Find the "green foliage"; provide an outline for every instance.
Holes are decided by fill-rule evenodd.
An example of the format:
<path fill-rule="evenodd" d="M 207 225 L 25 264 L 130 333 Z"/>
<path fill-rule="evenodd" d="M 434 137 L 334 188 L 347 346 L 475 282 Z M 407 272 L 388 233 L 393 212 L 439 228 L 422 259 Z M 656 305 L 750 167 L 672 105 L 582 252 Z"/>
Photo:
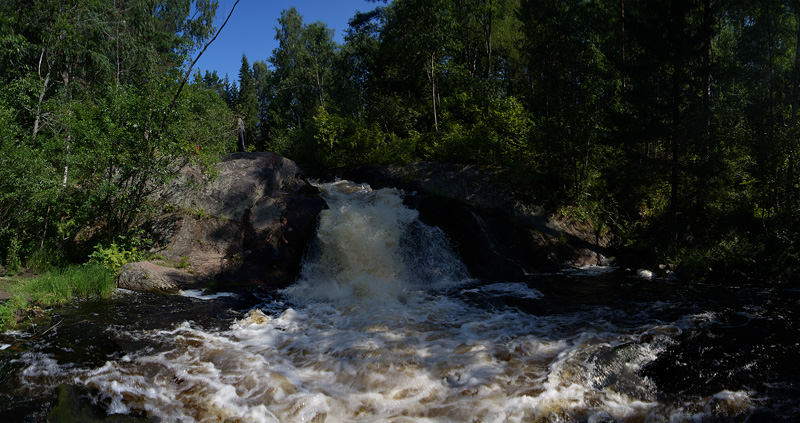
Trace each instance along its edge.
<path fill-rule="evenodd" d="M 14 323 L 14 309 L 10 307 L 6 304 L 0 304 L 0 328 L 6 328 L 10 326 Z"/>
<path fill-rule="evenodd" d="M 780 252 L 773 257 L 774 262 L 773 267 L 778 270 L 775 277 L 794 282 L 800 281 L 800 234 L 787 228 L 777 231 L 775 242 L 778 247 L 771 250 Z"/>
<path fill-rule="evenodd" d="M 90 254 L 88 263 L 92 265 L 99 265 L 118 275 L 123 265 L 132 262 L 140 261 L 144 258 L 144 254 L 135 246 L 125 246 L 112 242 L 108 247 L 104 247 L 102 243 L 94 246 L 94 252 Z"/>
<path fill-rule="evenodd" d="M 457 121 L 456 117 L 448 113 L 443 114 L 449 123 L 443 128 L 441 137 L 426 148 L 426 156 L 436 160 L 483 164 L 528 165 L 534 157 L 529 141 L 533 127 L 533 123 L 523 105 L 513 97 L 493 99 L 486 117 L 471 125 Z M 468 108 L 470 106 L 462 105 L 458 109 Z"/>
<path fill-rule="evenodd" d="M 54 190 L 55 179 L 41 152 L 24 146 L 17 146 L 14 139 L 0 139 L 0 258 L 4 258 L 7 267 L 11 267 L 16 273 L 24 259 L 24 254 L 32 245 L 36 236 L 42 234 L 47 218 L 47 210 L 58 197 Z"/>
<path fill-rule="evenodd" d="M 217 2 L 172 0 L 124 3 L 107 1 L 78 2 L 67 7 L 50 0 L 30 5 L 22 0 L 11 0 L 0 4 L 0 57 L 8 58 L 0 64 L 0 188 L 0 259 L 24 263 L 44 245 L 62 243 L 85 227 L 98 227 L 106 238 L 126 233 L 148 209 L 144 198 L 189 162 L 207 167 L 235 145 L 231 130 L 232 116 L 223 99 L 211 89 L 190 85 L 175 99 L 182 67 L 194 49 L 210 36 Z M 11 240 L 16 239 L 14 257 L 9 257 Z"/>
<path fill-rule="evenodd" d="M 20 272 L 22 266 L 20 256 L 20 249 L 21 247 L 20 242 L 17 237 L 13 237 L 8 248 L 6 266 L 8 274 L 15 275 Z"/>
<path fill-rule="evenodd" d="M 173 102 L 186 59 L 210 36 L 217 2 L 172 0 L 125 3 L 100 0 L 63 7 L 54 0 L 30 3 L 12 0 L 0 4 L 0 209 L 0 259 L 8 265 L 47 268 L 42 246 L 59 245 L 85 228 L 98 228 L 97 239 L 116 241 L 94 251 L 96 261 L 120 263 L 144 247 L 120 241 L 150 210 L 146 197 L 189 163 L 206 169 L 237 145 L 237 116 L 244 120 L 247 149 L 271 149 L 312 168 L 435 160 L 503 167 L 520 197 L 566 213 L 617 235 L 621 247 L 639 251 L 650 260 L 674 260 L 698 275 L 721 261 L 774 274 L 797 274 L 800 185 L 800 111 L 799 8 L 789 1 L 645 2 L 502 0 L 488 1 L 396 0 L 353 17 L 341 47 L 323 22 L 305 23 L 295 7 L 282 12 L 275 28 L 279 46 L 266 61 L 242 61 L 237 84 L 212 73 L 198 74 Z M 695 239 L 691 246 L 679 243 L 681 239 Z"/>
<path fill-rule="evenodd" d="M 284 131 L 277 143 L 277 151 L 309 166 L 334 167 L 365 163 L 404 163 L 413 159 L 414 139 L 402 139 L 382 131 L 375 125 L 356 118 L 330 112 L 327 108 L 319 107 L 315 112 L 311 124 L 303 130 L 295 129 Z"/>
<path fill-rule="evenodd" d="M 264 114 L 270 116 L 267 121 L 271 130 L 274 145 L 280 145 L 284 129 L 302 129 L 311 124 L 317 107 L 324 107 L 330 96 L 326 88 L 332 79 L 333 62 L 337 48 L 333 40 L 333 31 L 320 22 L 305 24 L 295 8 L 291 7 L 281 13 L 276 30 L 276 39 L 279 43 L 279 48 L 275 49 L 269 61 L 273 68 L 271 79 L 273 98 Z"/>
<path fill-rule="evenodd" d="M 65 267 L 67 264 L 62 252 L 49 246 L 45 246 L 42 248 L 38 248 L 29 254 L 25 263 L 25 267 L 32 272 L 39 274 Z"/>
<path fill-rule="evenodd" d="M 183 269 L 187 269 L 191 266 L 190 265 L 189 257 L 184 255 L 183 257 L 182 255 L 180 261 L 176 264 L 176 268 Z"/>
<path fill-rule="evenodd" d="M 109 272 L 106 268 L 99 266 L 83 266 L 81 267 L 75 267 L 71 268 L 71 273 L 66 273 L 65 277 L 69 278 L 75 294 L 81 297 L 87 297 L 97 295 L 105 298 L 114 293 L 116 289 L 116 281 L 113 273 Z"/>
<path fill-rule="evenodd" d="M 679 275 L 688 280 L 702 280 L 712 276 L 727 278 L 734 274 L 745 275 L 754 271 L 765 272 L 770 272 L 764 243 L 757 239 L 753 239 L 747 234 L 736 231 L 732 231 L 721 236 L 720 240 L 711 244 L 703 244 L 688 246 L 679 246 L 675 245 L 668 247 L 660 257 L 661 261 L 677 265 Z"/>

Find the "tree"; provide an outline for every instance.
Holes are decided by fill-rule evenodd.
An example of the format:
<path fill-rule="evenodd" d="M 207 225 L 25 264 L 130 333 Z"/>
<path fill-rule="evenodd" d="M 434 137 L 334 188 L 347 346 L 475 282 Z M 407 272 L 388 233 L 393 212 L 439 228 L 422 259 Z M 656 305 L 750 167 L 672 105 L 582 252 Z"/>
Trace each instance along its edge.
<path fill-rule="evenodd" d="M 0 220 L 0 244 L 16 239 L 28 253 L 49 238 L 55 244 L 55 232 L 62 232 L 57 241 L 63 241 L 63 228 L 101 225 L 109 237 L 124 232 L 139 221 L 148 191 L 176 172 L 176 166 L 189 161 L 204 161 L 218 153 L 222 135 L 214 124 L 202 131 L 193 124 L 195 118 L 224 112 L 212 98 L 189 89 L 190 102 L 178 99 L 179 88 L 177 84 L 189 54 L 210 37 L 217 2 L 207 0 L 111 1 L 40 1 L 11 0 L 0 4 L 0 56 L 11 59 L 2 63 L 4 89 L 0 94 L 0 105 L 16 112 L 4 112 L 2 118 L 7 128 L 0 143 L 0 160 L 26 181 L 0 186 L 0 197 L 13 202 L 24 196 L 32 200 L 17 203 L 18 211 L 28 217 Z M 16 166 L 25 164 L 26 172 L 19 172 Z"/>
<path fill-rule="evenodd" d="M 379 35 L 382 16 L 382 9 L 378 8 L 370 12 L 358 13 L 349 21 L 349 26 L 344 37 L 345 43 L 342 47 L 341 52 L 337 57 L 334 70 L 335 75 L 332 79 L 332 96 L 336 109 L 350 116 L 369 119 L 368 114 L 372 105 L 378 101 L 378 95 L 374 87 L 379 76 L 378 52 L 380 45 Z"/>
<path fill-rule="evenodd" d="M 259 127 L 260 118 L 258 108 L 256 79 L 253 71 L 245 54 L 243 55 L 239 75 L 238 91 L 235 104 L 237 118 L 243 119 L 244 130 L 240 137 L 248 143 L 253 144 L 256 140 L 260 140 Z"/>
<path fill-rule="evenodd" d="M 282 12 L 276 32 L 276 38 L 280 44 L 273 52 L 269 60 L 273 67 L 271 85 L 275 91 L 270 105 L 269 119 L 271 143 L 281 152 L 301 151 L 304 149 L 297 140 L 287 141 L 287 134 L 293 133 L 295 137 L 311 122 L 317 107 L 324 107 L 330 94 L 327 90 L 338 46 L 332 40 L 333 33 L 324 24 L 317 22 L 307 25 L 303 24 L 302 18 L 294 7 Z"/>
<path fill-rule="evenodd" d="M 264 151 L 271 148 L 268 138 L 269 118 L 269 112 L 274 95 L 273 88 L 271 84 L 272 78 L 271 71 L 265 61 L 255 61 L 252 67 L 255 87 L 257 118 L 258 122 L 257 125 L 259 138 L 255 142 L 256 148 L 260 151 Z"/>
<path fill-rule="evenodd" d="M 688 227 L 688 222 L 680 223 L 679 218 L 694 200 L 697 187 L 683 184 L 692 180 L 686 172 L 691 170 L 687 165 L 703 137 L 703 127 L 696 117 L 702 115 L 705 65 L 703 59 L 707 48 L 702 45 L 709 37 L 703 24 L 703 8 L 697 4 L 677 1 L 654 4 L 626 4 L 626 76 L 627 83 L 624 100 L 628 102 L 625 132 L 629 140 L 644 140 L 630 150 L 639 155 L 638 159 L 631 157 L 639 170 L 651 169 L 649 177 L 642 179 L 652 186 L 668 186 L 668 207 L 664 212 L 668 219 L 667 237 L 674 242 Z"/>

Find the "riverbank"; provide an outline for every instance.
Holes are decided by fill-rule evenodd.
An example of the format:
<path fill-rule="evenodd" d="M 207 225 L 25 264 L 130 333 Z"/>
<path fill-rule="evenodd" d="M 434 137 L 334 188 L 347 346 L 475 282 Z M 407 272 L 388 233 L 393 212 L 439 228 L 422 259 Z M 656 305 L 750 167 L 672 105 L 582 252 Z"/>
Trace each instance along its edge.
<path fill-rule="evenodd" d="M 86 298 L 94 296 L 105 298 L 113 294 L 116 289 L 116 282 L 113 271 L 101 265 L 94 263 L 83 265 L 75 265 L 62 269 L 53 270 L 39 275 L 27 274 L 11 278 L 5 277 L 0 280 L 0 329 L 6 329 L 33 319 L 38 319 L 46 315 L 42 310 L 49 307 L 65 305 L 76 298 Z"/>

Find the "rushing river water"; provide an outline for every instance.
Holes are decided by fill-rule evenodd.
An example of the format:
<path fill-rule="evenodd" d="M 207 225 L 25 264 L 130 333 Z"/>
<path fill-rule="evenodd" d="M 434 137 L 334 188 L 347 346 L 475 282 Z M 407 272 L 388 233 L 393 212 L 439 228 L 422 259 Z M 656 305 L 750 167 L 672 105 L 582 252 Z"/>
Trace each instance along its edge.
<path fill-rule="evenodd" d="M 403 207 L 401 193 L 341 182 L 322 185 L 330 208 L 321 214 L 317 238 L 296 284 L 281 292 L 255 292 L 246 297 L 159 296 L 125 292 L 108 301 L 86 301 L 54 312 L 54 327 L 36 336 L 13 332 L 0 336 L 0 416 L 3 421 L 45 421 L 59 384 L 70 384 L 91 412 L 99 416 L 119 414 L 165 422 L 741 422 L 800 421 L 800 292 L 787 287 L 742 286 L 724 287 L 665 280 L 646 281 L 616 275 L 590 276 L 580 272 L 533 276 L 526 282 L 479 283 L 471 279 L 439 230 L 419 223 L 416 212 Z"/>

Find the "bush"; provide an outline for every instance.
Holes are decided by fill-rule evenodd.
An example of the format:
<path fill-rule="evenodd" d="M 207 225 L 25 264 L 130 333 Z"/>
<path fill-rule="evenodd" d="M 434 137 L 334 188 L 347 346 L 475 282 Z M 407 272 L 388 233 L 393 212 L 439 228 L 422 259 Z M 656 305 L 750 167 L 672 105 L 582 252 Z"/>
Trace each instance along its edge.
<path fill-rule="evenodd" d="M 115 274 L 119 274 L 122 266 L 127 263 L 137 261 L 143 259 L 143 255 L 139 249 L 135 247 L 130 247 L 127 249 L 113 242 L 106 248 L 101 244 L 97 244 L 94 248 L 94 252 L 90 255 L 88 264 L 94 264 L 102 266 L 111 271 Z"/>
<path fill-rule="evenodd" d="M 12 238 L 10 244 L 8 248 L 7 259 L 6 265 L 7 273 L 11 275 L 15 275 L 19 274 L 22 269 L 20 254 L 21 244 L 18 238 L 16 236 Z"/>

